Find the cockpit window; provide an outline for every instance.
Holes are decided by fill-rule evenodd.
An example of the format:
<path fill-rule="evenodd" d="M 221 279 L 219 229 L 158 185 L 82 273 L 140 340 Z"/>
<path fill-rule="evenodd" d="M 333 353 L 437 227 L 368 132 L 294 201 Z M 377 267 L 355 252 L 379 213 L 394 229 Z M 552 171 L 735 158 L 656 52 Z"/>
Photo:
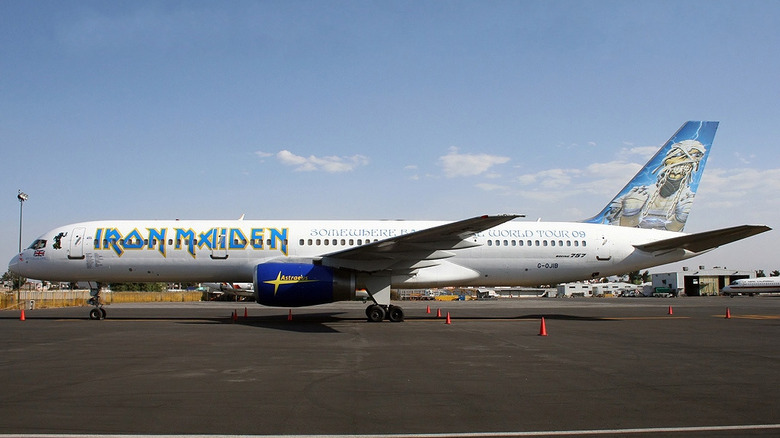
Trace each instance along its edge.
<path fill-rule="evenodd" d="M 47 241 L 43 239 L 37 239 L 32 243 L 28 249 L 39 250 L 37 249 L 42 249 L 46 247 L 46 243 Z"/>

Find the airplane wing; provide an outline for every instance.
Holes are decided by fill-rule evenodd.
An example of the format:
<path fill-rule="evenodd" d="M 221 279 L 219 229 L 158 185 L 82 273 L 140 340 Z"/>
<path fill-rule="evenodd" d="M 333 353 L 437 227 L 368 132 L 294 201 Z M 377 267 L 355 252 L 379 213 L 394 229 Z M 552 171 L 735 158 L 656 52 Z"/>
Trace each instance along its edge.
<path fill-rule="evenodd" d="M 683 249 L 696 253 L 706 251 L 717 247 L 726 244 L 771 230 L 770 227 L 762 225 L 742 225 L 733 227 L 691 234 L 653 242 L 645 244 L 634 245 L 637 249 L 648 252 L 670 251 L 678 249 Z"/>
<path fill-rule="evenodd" d="M 382 270 L 411 270 L 436 265 L 438 260 L 454 256 L 453 250 L 479 246 L 476 242 L 467 240 L 476 234 L 524 215 L 501 215 L 489 216 L 485 215 L 421 230 L 356 247 L 324 255 L 320 260 L 323 265 L 338 268 L 343 268 L 374 272 Z"/>

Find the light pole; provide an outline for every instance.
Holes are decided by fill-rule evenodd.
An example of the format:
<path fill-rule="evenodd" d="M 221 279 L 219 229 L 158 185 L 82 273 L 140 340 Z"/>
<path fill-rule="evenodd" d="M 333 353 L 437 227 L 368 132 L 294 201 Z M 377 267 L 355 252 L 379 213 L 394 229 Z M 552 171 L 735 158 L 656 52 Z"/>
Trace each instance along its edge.
<path fill-rule="evenodd" d="M 21 253 L 22 247 L 22 229 L 23 207 L 23 203 L 30 197 L 19 189 L 17 197 L 20 202 L 20 220 L 19 243 L 19 253 Z"/>
<path fill-rule="evenodd" d="M 20 220 L 19 243 L 19 254 L 22 250 L 22 233 L 23 203 L 30 197 L 19 189 L 17 197 L 20 203 Z M 16 282 L 17 284 L 17 304 L 21 307 L 20 297 L 21 291 L 21 276 L 19 276 Z"/>

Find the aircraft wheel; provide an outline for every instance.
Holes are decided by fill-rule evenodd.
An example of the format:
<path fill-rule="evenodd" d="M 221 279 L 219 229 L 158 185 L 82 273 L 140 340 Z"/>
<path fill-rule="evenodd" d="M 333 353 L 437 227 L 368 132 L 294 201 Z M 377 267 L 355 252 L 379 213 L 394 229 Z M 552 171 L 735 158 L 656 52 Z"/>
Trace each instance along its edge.
<path fill-rule="evenodd" d="M 93 320 L 100 320 L 103 316 L 101 309 L 95 308 L 94 308 L 90 310 L 89 314 L 89 318 Z"/>
<path fill-rule="evenodd" d="M 387 313 L 387 317 L 390 322 L 402 322 L 404 319 L 404 313 L 402 308 L 397 306 L 390 306 L 389 310 Z"/>
<path fill-rule="evenodd" d="M 367 310 L 368 322 L 380 322 L 384 320 L 385 316 L 385 310 L 382 306 L 376 305 L 371 305 Z"/>
<path fill-rule="evenodd" d="M 102 319 L 106 319 L 107 313 L 105 309 L 104 308 L 100 308 L 101 316 L 102 314 Z"/>

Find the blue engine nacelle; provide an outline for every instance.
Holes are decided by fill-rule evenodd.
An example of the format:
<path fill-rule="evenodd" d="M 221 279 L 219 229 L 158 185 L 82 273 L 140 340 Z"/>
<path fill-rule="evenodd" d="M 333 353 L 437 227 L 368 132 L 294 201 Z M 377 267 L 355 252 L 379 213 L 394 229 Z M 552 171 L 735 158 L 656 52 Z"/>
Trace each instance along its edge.
<path fill-rule="evenodd" d="M 310 264 L 292 263 L 264 263 L 256 266 L 254 274 L 254 283 L 255 299 L 259 304 L 282 307 L 299 307 L 355 299 L 356 291 L 354 274 L 341 270 L 335 270 L 328 267 Z"/>

